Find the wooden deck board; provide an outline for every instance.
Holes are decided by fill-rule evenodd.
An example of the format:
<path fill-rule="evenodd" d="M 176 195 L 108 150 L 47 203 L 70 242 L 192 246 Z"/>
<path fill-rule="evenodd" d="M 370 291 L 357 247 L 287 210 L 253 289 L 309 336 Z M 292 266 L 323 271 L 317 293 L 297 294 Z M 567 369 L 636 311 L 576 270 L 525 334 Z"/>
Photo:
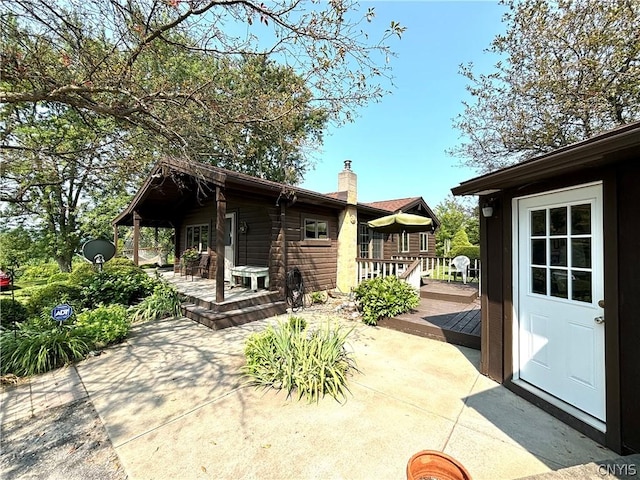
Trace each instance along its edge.
<path fill-rule="evenodd" d="M 384 319 L 379 322 L 380 326 L 390 328 L 412 334 L 473 348 L 480 349 L 480 331 L 481 313 L 479 299 L 469 303 L 465 301 L 456 302 L 425 298 L 421 298 L 419 306 L 410 312 L 392 318 Z"/>

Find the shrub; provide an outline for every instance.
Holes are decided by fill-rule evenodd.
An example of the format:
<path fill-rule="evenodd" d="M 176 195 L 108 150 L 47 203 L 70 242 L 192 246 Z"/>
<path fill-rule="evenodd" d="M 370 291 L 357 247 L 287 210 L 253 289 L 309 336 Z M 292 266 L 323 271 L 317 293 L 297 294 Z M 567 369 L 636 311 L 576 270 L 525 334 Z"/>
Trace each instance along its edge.
<path fill-rule="evenodd" d="M 463 246 L 451 251 L 449 256 L 454 257 L 460 255 L 466 256 L 472 261 L 480 258 L 480 247 L 476 245 L 474 246 Z"/>
<path fill-rule="evenodd" d="M 7 330 L 0 333 L 0 340 L 2 347 L 0 354 L 1 374 L 11 373 L 20 376 L 43 373 L 82 358 L 91 350 L 91 345 L 80 330 L 76 329 L 73 324 L 56 325 L 51 319 L 47 323 L 41 319 L 34 319 L 21 324 L 17 332 Z"/>
<path fill-rule="evenodd" d="M 45 285 L 41 287 L 34 287 L 26 305 L 29 315 L 40 315 L 44 309 L 49 311 L 58 304 L 67 303 L 74 307 L 75 310 L 79 310 L 83 306 L 82 297 L 82 291 L 80 287 L 63 282 L 58 282 Z"/>
<path fill-rule="evenodd" d="M 101 304 L 115 304 L 130 305 L 141 298 L 151 294 L 156 282 L 140 269 L 136 267 L 123 267 L 129 270 L 125 272 L 113 271 L 105 271 L 97 273 L 91 278 L 88 284 L 84 286 L 83 293 L 83 300 L 86 306 L 92 308 Z"/>
<path fill-rule="evenodd" d="M 310 295 L 310 300 L 312 304 L 320 304 L 324 303 L 328 300 L 328 296 L 325 292 L 319 291 L 315 291 L 317 292 L 312 292 Z"/>
<path fill-rule="evenodd" d="M 128 318 L 128 314 L 127 310 L 123 305 L 100 306 L 91 311 L 86 311 L 78 314 L 75 327 L 79 332 L 93 347 L 101 348 L 110 344 L 122 341 L 129 333 L 131 324 Z"/>
<path fill-rule="evenodd" d="M 87 262 L 83 262 L 74 266 L 72 271 L 69 276 L 68 282 L 72 284 L 81 286 L 89 284 L 91 280 L 97 273 L 95 267 L 91 264 Z"/>
<path fill-rule="evenodd" d="M 21 281 L 26 282 L 30 282 L 38 280 L 46 280 L 54 274 L 61 273 L 59 266 L 55 263 L 45 263 L 43 264 L 26 266 L 21 268 L 20 277 Z"/>
<path fill-rule="evenodd" d="M 181 313 L 180 308 L 181 302 L 180 297 L 176 289 L 165 282 L 161 282 L 155 286 L 152 294 L 144 299 L 138 304 L 130 308 L 134 322 L 143 321 L 147 321 L 161 318 L 169 316 L 177 316 Z"/>
<path fill-rule="evenodd" d="M 48 278 L 47 283 L 51 284 L 52 283 L 68 282 L 70 275 L 69 273 L 65 272 L 60 272 L 53 275 Z"/>
<path fill-rule="evenodd" d="M 415 289 L 405 281 L 401 280 L 394 276 L 388 276 L 386 277 L 379 277 L 362 282 L 354 291 L 356 301 L 358 302 L 362 313 L 363 322 L 369 325 L 376 325 L 379 319 L 385 317 L 391 317 L 406 312 L 415 307 L 419 304 L 419 296 Z"/>
<path fill-rule="evenodd" d="M 19 301 L 9 298 L 0 298 L 0 324 L 4 327 L 9 327 L 13 325 L 13 322 L 21 323 L 27 320 L 28 316 L 27 308 Z"/>
<path fill-rule="evenodd" d="M 298 399 L 305 397 L 309 402 L 318 401 L 321 396 L 328 394 L 339 400 L 346 397 L 348 372 L 356 369 L 354 360 L 345 347 L 346 339 L 352 330 L 344 330 L 339 327 L 331 328 L 329 324 L 317 330 L 309 331 L 306 327 L 302 327 L 304 320 L 293 317 L 287 322 L 281 322 L 275 327 L 269 326 L 266 330 L 253 334 L 249 337 L 245 346 L 246 364 L 243 371 L 251 378 L 253 384 L 268 387 L 287 390 L 289 396 L 297 389 Z"/>

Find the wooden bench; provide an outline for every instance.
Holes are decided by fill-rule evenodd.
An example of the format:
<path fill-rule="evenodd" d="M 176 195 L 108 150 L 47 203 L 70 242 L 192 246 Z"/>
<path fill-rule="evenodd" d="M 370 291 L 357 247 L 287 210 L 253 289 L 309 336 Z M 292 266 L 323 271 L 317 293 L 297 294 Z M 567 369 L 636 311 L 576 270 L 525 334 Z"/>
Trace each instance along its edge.
<path fill-rule="evenodd" d="M 231 275 L 235 285 L 239 285 L 236 280 L 240 279 L 249 278 L 251 282 L 251 290 L 257 291 L 258 287 L 258 278 L 263 277 L 264 279 L 264 288 L 269 290 L 269 271 L 268 267 L 246 266 L 236 266 L 231 268 Z"/>

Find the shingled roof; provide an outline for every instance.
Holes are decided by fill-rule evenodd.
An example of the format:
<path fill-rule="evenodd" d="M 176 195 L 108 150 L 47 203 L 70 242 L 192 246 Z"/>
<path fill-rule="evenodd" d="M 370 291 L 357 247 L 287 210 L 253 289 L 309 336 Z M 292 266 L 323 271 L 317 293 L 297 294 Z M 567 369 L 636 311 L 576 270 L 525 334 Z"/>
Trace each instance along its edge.
<path fill-rule="evenodd" d="M 392 212 L 396 212 L 410 207 L 414 205 L 421 200 L 421 197 L 409 197 L 407 198 L 395 199 L 382 201 L 370 202 L 364 204 L 371 207 L 386 210 Z"/>

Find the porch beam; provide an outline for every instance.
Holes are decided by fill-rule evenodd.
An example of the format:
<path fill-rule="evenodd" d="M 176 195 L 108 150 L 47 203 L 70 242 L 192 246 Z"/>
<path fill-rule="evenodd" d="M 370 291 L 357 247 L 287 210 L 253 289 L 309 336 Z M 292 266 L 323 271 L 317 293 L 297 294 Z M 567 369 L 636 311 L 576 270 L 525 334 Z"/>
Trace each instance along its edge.
<path fill-rule="evenodd" d="M 225 235 L 226 213 L 226 197 L 224 189 L 218 186 L 216 188 L 216 277 L 216 303 L 224 302 L 225 254 Z"/>
<path fill-rule="evenodd" d="M 133 225 L 134 229 L 133 236 L 133 261 L 136 266 L 139 266 L 139 258 L 138 254 L 140 233 L 140 222 L 141 218 L 138 212 L 134 210 L 133 217 Z"/>

